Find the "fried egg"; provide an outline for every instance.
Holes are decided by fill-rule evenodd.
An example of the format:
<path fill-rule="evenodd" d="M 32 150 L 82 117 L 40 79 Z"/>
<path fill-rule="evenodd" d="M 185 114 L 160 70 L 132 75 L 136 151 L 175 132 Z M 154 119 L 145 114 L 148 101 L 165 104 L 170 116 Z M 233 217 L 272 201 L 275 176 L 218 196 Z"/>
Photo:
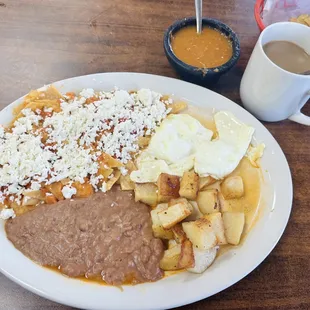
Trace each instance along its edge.
<path fill-rule="evenodd" d="M 161 124 L 157 129 L 149 144 L 148 148 L 141 153 L 137 160 L 137 164 L 138 170 L 132 172 L 130 176 L 133 181 L 139 183 L 152 182 L 156 182 L 161 173 L 167 173 L 173 175 L 182 176 L 184 172 L 194 168 L 195 172 L 200 176 L 211 176 L 217 179 L 221 179 L 232 172 L 238 165 L 248 148 L 255 129 L 239 121 L 231 112 L 221 111 L 214 114 L 214 120 L 217 130 L 217 138 L 212 140 L 213 132 L 205 127 L 197 120 L 190 115 L 184 114 L 169 115 Z"/>

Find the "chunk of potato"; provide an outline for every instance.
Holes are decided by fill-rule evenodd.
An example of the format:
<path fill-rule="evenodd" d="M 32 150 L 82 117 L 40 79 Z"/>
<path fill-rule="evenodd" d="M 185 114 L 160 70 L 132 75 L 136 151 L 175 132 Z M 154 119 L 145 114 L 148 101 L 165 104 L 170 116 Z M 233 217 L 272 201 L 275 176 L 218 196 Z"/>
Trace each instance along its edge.
<path fill-rule="evenodd" d="M 157 186 L 153 183 L 143 183 L 141 184 L 136 182 L 134 191 L 135 193 L 135 201 L 140 201 L 146 204 L 151 206 L 155 206 L 157 203 Z"/>
<path fill-rule="evenodd" d="M 196 199 L 199 188 L 199 176 L 193 171 L 189 171 L 191 172 L 184 172 L 184 173 L 181 179 L 180 186 L 179 195 L 186 198 L 190 200 L 194 200 Z"/>
<path fill-rule="evenodd" d="M 185 199 L 184 200 L 184 201 L 179 202 L 158 213 L 159 218 L 163 227 L 166 229 L 168 229 L 172 227 L 183 220 L 184 219 L 191 214 L 192 210 L 192 207 L 190 203 Z"/>
<path fill-rule="evenodd" d="M 218 190 L 216 189 L 210 189 L 203 191 L 199 192 L 197 198 L 197 202 L 199 209 L 203 214 L 207 214 L 217 212 L 219 212 L 220 208 L 220 205 L 218 199 Z"/>
<path fill-rule="evenodd" d="M 217 247 L 214 247 L 208 250 L 200 250 L 196 248 L 193 248 L 194 258 L 195 263 L 194 267 L 190 268 L 186 270 L 193 273 L 198 273 L 198 274 L 202 273 L 212 264 L 216 257 L 217 251 Z"/>
<path fill-rule="evenodd" d="M 193 211 L 192 211 L 191 215 L 186 218 L 186 221 L 194 221 L 202 217 L 203 215 L 200 211 L 198 205 L 196 201 L 189 201 L 189 202 L 192 206 L 193 207 Z"/>
<path fill-rule="evenodd" d="M 212 184 L 216 182 L 217 180 L 211 177 L 212 176 L 209 176 L 205 177 L 200 177 L 199 180 L 199 190 L 202 190 Z"/>
<path fill-rule="evenodd" d="M 173 239 L 174 236 L 172 231 L 168 229 L 169 230 L 164 229 L 158 216 L 158 212 L 159 212 L 168 208 L 168 204 L 166 203 L 161 204 L 157 205 L 157 207 L 151 211 L 152 226 L 153 234 L 156 238 L 167 239 Z"/>
<path fill-rule="evenodd" d="M 202 218 L 195 221 L 189 222 L 183 222 L 182 225 L 183 229 L 186 234 L 187 238 L 191 241 L 194 247 L 199 249 L 201 250 L 205 250 L 209 249 L 213 247 L 217 244 L 217 239 L 213 229 L 212 228 L 211 224 L 207 219 L 203 218 Z"/>
<path fill-rule="evenodd" d="M 180 269 L 178 265 L 179 260 L 181 253 L 181 244 L 177 244 L 177 245 L 171 248 L 164 251 L 164 255 L 160 262 L 160 268 L 166 271 L 175 270 L 176 270 Z"/>
<path fill-rule="evenodd" d="M 173 232 L 174 238 L 177 243 L 180 243 L 184 242 L 187 238 L 185 233 L 183 229 L 181 224 L 177 224 L 171 228 L 172 232 Z"/>
<path fill-rule="evenodd" d="M 181 269 L 189 268 L 194 267 L 195 264 L 194 255 L 192 243 L 187 239 L 183 241 L 181 245 L 181 251 L 178 263 L 178 267 Z"/>
<path fill-rule="evenodd" d="M 222 214 L 219 212 L 215 212 L 217 213 L 207 214 L 209 215 L 204 215 L 204 219 L 205 218 L 210 221 L 212 227 L 216 235 L 218 244 L 221 245 L 227 244 L 227 241 L 225 236 L 224 225 L 222 217 Z"/>
<path fill-rule="evenodd" d="M 244 193 L 244 189 L 242 177 L 240 176 L 233 176 L 226 178 L 221 184 L 221 191 L 225 199 L 233 199 L 240 198 L 242 197 Z"/>
<path fill-rule="evenodd" d="M 223 213 L 223 218 L 225 233 L 226 238 L 228 243 L 235 245 L 238 245 L 244 228 L 245 220 L 245 214 L 240 212 L 227 212 Z"/>
<path fill-rule="evenodd" d="M 179 177 L 177 176 L 170 175 L 165 173 L 161 173 L 159 177 L 157 182 L 158 188 L 158 201 L 161 202 L 167 202 L 172 199 L 174 198 L 178 198 L 179 197 L 180 183 Z"/>

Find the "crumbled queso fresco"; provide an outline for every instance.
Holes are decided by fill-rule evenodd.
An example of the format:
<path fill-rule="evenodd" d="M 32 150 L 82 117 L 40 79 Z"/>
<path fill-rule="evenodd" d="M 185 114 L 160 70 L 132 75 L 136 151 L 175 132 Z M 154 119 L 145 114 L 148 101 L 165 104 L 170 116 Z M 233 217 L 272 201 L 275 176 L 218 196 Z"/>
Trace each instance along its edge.
<path fill-rule="evenodd" d="M 7 131 L 0 127 L 0 203 L 3 203 L 6 197 L 10 196 L 19 204 L 23 192 L 41 189 L 41 183 L 50 184 L 68 178 L 73 181 L 84 182 L 84 177 L 89 177 L 92 185 L 96 191 L 100 178 L 96 174 L 98 170 L 98 164 L 97 160 L 104 151 L 125 164 L 131 159 L 131 154 L 138 151 L 137 141 L 140 136 L 152 134 L 154 130 L 167 115 L 169 111 L 165 103 L 160 100 L 161 95 L 148 89 L 142 89 L 135 93 L 129 93 L 123 90 L 97 93 L 98 99 L 92 103 L 85 104 L 86 100 L 94 96 L 94 89 L 84 89 L 79 95 L 73 98 L 65 97 L 67 99 L 61 101 L 61 111 L 52 113 L 44 119 L 43 125 L 36 129 L 39 123 L 43 121 L 40 111 L 22 110 L 24 116 L 16 120 L 11 131 Z M 67 186 L 63 188 L 63 197 L 70 198 L 74 193 L 74 188 Z M 45 143 L 41 142 L 43 133 L 47 134 L 47 139 Z M 126 168 L 121 168 L 122 175 L 127 173 Z M 2 217 L 7 217 L 7 211 L 3 211 Z M 52 112 L 52 109 L 45 109 L 44 112 Z M 103 184 L 102 188 L 103 192 L 105 188 Z"/>

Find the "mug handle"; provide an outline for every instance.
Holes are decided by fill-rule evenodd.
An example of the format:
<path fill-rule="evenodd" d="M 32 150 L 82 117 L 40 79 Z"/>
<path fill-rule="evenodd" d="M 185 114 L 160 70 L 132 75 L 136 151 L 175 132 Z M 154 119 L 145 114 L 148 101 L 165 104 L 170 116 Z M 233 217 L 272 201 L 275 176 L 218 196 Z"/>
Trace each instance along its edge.
<path fill-rule="evenodd" d="M 305 95 L 309 97 L 303 102 L 305 103 L 301 104 L 295 114 L 294 114 L 288 118 L 290 120 L 301 124 L 310 126 L 310 117 L 305 115 L 304 114 L 300 112 L 301 108 L 305 105 L 308 100 L 310 96 L 310 91 Z"/>

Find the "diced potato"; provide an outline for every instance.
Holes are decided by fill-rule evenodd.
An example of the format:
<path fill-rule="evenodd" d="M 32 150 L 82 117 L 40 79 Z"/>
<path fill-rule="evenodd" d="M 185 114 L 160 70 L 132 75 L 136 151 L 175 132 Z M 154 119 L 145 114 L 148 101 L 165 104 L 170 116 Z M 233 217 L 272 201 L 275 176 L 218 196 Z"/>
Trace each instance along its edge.
<path fill-rule="evenodd" d="M 180 185 L 180 181 L 178 176 L 173 176 L 165 173 L 161 173 L 159 177 L 157 182 L 158 188 L 158 201 L 161 202 L 167 202 L 172 199 L 174 198 L 178 198 L 179 196 Z"/>
<path fill-rule="evenodd" d="M 201 250 L 205 250 L 209 249 L 213 247 L 217 244 L 217 239 L 210 222 L 206 219 L 202 218 L 192 222 L 183 222 L 182 225 L 183 229 L 186 234 L 187 238 L 191 241 L 195 249 L 196 248 L 197 248 Z"/>
<path fill-rule="evenodd" d="M 169 230 L 164 229 L 158 216 L 158 212 L 159 212 L 168 208 L 168 204 L 165 203 L 157 205 L 157 207 L 151 211 L 152 226 L 153 234 L 156 238 L 167 239 L 173 239 L 173 235 L 174 236 L 172 231 L 168 229 Z"/>
<path fill-rule="evenodd" d="M 187 239 L 183 241 L 181 245 L 181 251 L 178 263 L 178 267 L 181 269 L 189 268 L 194 267 L 195 263 L 194 258 L 193 247 L 191 242 Z"/>
<path fill-rule="evenodd" d="M 135 201 L 140 201 L 146 204 L 151 206 L 155 206 L 157 203 L 157 186 L 153 183 L 143 183 L 141 184 L 137 183 L 136 182 L 134 191 L 135 193 Z"/>
<path fill-rule="evenodd" d="M 75 187 L 77 192 L 76 191 L 75 197 L 80 198 L 84 198 L 88 197 L 94 193 L 94 190 L 91 184 L 86 182 L 82 184 L 79 182 L 74 182 L 72 185 L 72 187 Z"/>
<path fill-rule="evenodd" d="M 223 218 L 225 233 L 226 238 L 228 243 L 235 245 L 238 245 L 244 228 L 245 221 L 245 217 L 244 213 L 238 212 L 226 212 L 224 213 L 223 214 Z"/>
<path fill-rule="evenodd" d="M 204 219 L 205 218 L 210 221 L 212 228 L 214 231 L 217 238 L 217 241 L 219 245 L 222 245 L 227 244 L 227 241 L 225 236 L 223 219 L 222 218 L 222 214 L 219 212 L 215 212 L 217 213 L 207 214 L 209 215 L 204 215 Z"/>
<path fill-rule="evenodd" d="M 184 200 L 184 201 L 179 202 L 158 213 L 159 218 L 162 224 L 165 229 L 168 229 L 172 227 L 183 220 L 184 219 L 191 214 L 192 210 L 192 207 L 190 203 L 185 199 Z"/>
<path fill-rule="evenodd" d="M 177 245 L 171 248 L 164 251 L 164 255 L 160 262 L 160 268 L 166 271 L 175 270 L 181 269 L 178 266 L 179 259 L 181 254 L 181 244 L 177 244 Z"/>
<path fill-rule="evenodd" d="M 174 238 L 177 243 L 180 243 L 184 242 L 187 238 L 185 233 L 183 229 L 181 224 L 177 224 L 171 228 L 172 232 L 173 232 Z"/>
<path fill-rule="evenodd" d="M 186 270 L 193 273 L 198 273 L 198 274 L 202 273 L 212 264 L 216 257 L 217 251 L 217 247 L 214 247 L 208 250 L 200 250 L 196 248 L 193 248 L 194 258 L 195 263 L 194 267 L 190 268 Z"/>
<path fill-rule="evenodd" d="M 175 102 L 167 106 L 168 108 L 172 108 L 171 109 L 170 113 L 175 114 L 176 114 L 187 108 L 187 103 L 186 103 L 182 101 L 177 101 L 179 102 Z"/>
<path fill-rule="evenodd" d="M 216 182 L 217 180 L 211 177 L 212 176 L 209 176 L 205 177 L 200 177 L 199 180 L 199 190 L 202 190 L 212 184 Z"/>
<path fill-rule="evenodd" d="M 182 197 L 184 197 L 190 200 L 194 200 L 196 199 L 199 187 L 199 176 L 193 171 L 189 171 L 191 172 L 184 172 L 183 177 L 181 178 L 179 194 Z"/>
<path fill-rule="evenodd" d="M 220 205 L 218 199 L 218 190 L 216 189 L 210 189 L 203 191 L 199 192 L 197 198 L 197 202 L 199 209 L 203 214 L 207 214 L 217 212 L 219 212 L 220 208 Z"/>
<path fill-rule="evenodd" d="M 192 214 L 186 218 L 186 221 L 194 221 L 202 217 L 203 215 L 200 211 L 198 205 L 196 201 L 190 201 L 188 202 L 192 205 L 193 209 Z"/>
<path fill-rule="evenodd" d="M 229 212 L 233 211 L 232 208 L 231 204 L 230 204 L 229 200 L 225 200 L 221 192 L 219 192 L 218 197 L 221 212 Z"/>
<path fill-rule="evenodd" d="M 58 200 L 63 200 L 64 198 L 64 197 L 62 193 L 62 188 L 63 186 L 61 182 L 56 182 L 51 184 L 46 186 L 46 187 L 57 199 Z"/>
<path fill-rule="evenodd" d="M 242 197 L 244 193 L 244 189 L 242 177 L 240 176 L 233 176 L 226 178 L 221 184 L 221 191 L 225 199 L 233 199 L 240 198 Z"/>
<path fill-rule="evenodd" d="M 124 191 L 130 190 L 134 190 L 135 188 L 135 184 L 132 180 L 131 182 L 130 175 L 128 174 L 126 175 L 121 175 L 119 180 L 120 182 L 121 189 Z"/>

